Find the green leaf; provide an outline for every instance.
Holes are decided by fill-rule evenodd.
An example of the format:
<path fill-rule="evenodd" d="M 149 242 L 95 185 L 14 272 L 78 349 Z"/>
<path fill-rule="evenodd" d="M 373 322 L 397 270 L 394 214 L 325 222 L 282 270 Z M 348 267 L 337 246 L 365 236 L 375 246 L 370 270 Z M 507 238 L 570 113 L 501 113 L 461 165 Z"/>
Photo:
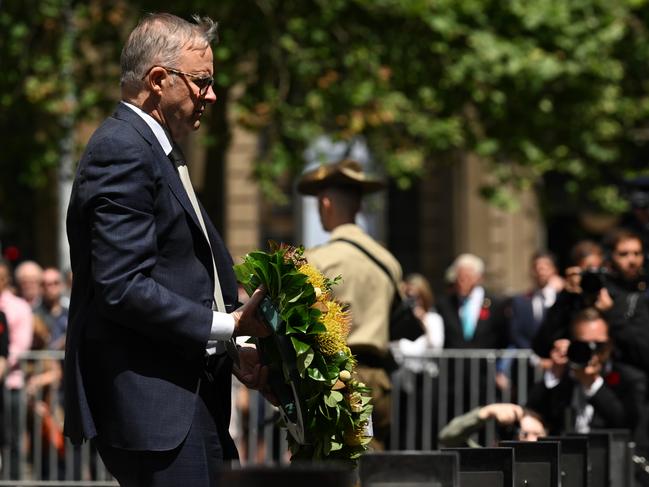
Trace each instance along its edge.
<path fill-rule="evenodd" d="M 323 375 L 321 371 L 314 367 L 308 367 L 307 372 L 308 376 L 312 379 L 319 382 L 327 382 L 327 378 Z"/>
<path fill-rule="evenodd" d="M 291 337 L 291 341 L 296 352 L 296 360 L 298 371 L 301 377 L 305 377 L 307 368 L 311 365 L 314 357 L 314 352 L 312 348 L 309 344 L 303 342 L 294 337 Z"/>
<path fill-rule="evenodd" d="M 334 441 L 332 441 L 330 447 L 330 452 L 333 452 L 341 450 L 343 447 L 343 443 Z"/>
<path fill-rule="evenodd" d="M 343 400 L 343 396 L 340 392 L 336 391 L 329 391 L 329 393 L 325 394 L 324 399 L 326 405 L 332 408 L 337 408 L 338 403 L 339 403 Z"/>
<path fill-rule="evenodd" d="M 287 302 L 290 303 L 294 303 L 298 302 L 303 295 L 304 295 L 304 291 L 302 291 L 294 297 L 288 300 Z"/>

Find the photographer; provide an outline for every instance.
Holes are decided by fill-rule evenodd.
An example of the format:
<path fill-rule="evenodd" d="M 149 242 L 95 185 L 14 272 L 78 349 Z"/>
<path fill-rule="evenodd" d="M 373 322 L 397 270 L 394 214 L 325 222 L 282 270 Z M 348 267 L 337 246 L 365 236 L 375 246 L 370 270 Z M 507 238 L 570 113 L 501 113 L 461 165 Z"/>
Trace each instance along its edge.
<path fill-rule="evenodd" d="M 630 366 L 611 361 L 610 357 L 612 348 L 608 324 L 596 308 L 586 308 L 577 314 L 571 325 L 571 339 L 558 339 L 551 352 L 551 367 L 545 373 L 543 380 L 534 386 L 526 406 L 539 412 L 549 423 L 551 434 L 560 434 L 567 430 L 585 433 L 596 428 L 625 428 L 634 429 L 637 423 L 639 408 L 644 398 L 645 388 L 642 372 Z"/>
<path fill-rule="evenodd" d="M 549 357 L 549 353 L 555 340 L 568 337 L 567 327 L 575 313 L 582 309 L 592 306 L 602 313 L 609 324 L 611 337 L 615 347 L 614 353 L 617 361 L 628 363 L 649 373 L 649 307 L 645 294 L 646 284 L 643 270 L 644 258 L 641 238 L 627 229 L 617 229 L 609 234 L 604 242 L 608 255 L 606 261 L 602 262 L 601 255 L 594 251 L 594 243 L 581 242 L 574 248 L 578 251 L 573 260 L 577 265 L 566 270 L 566 287 L 548 313 L 532 343 L 533 350 L 541 357 Z M 592 246 L 590 254 L 577 261 L 578 254 L 582 252 Z"/>
<path fill-rule="evenodd" d="M 604 311 L 610 308 L 612 300 L 606 289 L 602 288 L 598 291 L 588 288 L 586 293 L 582 293 L 581 282 L 582 273 L 588 275 L 594 273 L 588 269 L 600 269 L 604 263 L 604 252 L 602 247 L 594 241 L 588 240 L 581 240 L 571 248 L 570 258 L 571 266 L 565 270 L 565 286 L 557 295 L 554 303 L 547 311 L 531 342 L 531 347 L 538 356 L 542 358 L 543 367 L 547 369 L 550 365 L 549 357 L 555 341 L 569 336 L 569 325 L 575 315 L 581 310 L 589 306 L 594 307 L 600 311 Z M 586 284 L 593 279 L 586 278 Z"/>
<path fill-rule="evenodd" d="M 607 263 L 608 273 L 603 280 L 603 284 L 607 289 L 612 301 L 611 307 L 603 310 L 610 327 L 610 333 L 615 346 L 615 360 L 634 365 L 649 374 L 649 307 L 645 293 L 646 289 L 646 282 L 643 269 L 644 263 L 644 252 L 641 238 L 635 233 L 626 229 L 618 229 L 609 234 L 605 241 L 605 247 L 609 249 L 610 255 Z"/>

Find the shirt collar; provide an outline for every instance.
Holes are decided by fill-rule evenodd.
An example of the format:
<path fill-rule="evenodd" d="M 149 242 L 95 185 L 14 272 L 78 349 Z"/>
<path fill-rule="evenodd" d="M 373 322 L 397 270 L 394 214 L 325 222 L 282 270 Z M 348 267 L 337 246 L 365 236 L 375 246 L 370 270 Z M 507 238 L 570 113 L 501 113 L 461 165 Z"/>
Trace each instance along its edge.
<path fill-rule="evenodd" d="M 138 107 L 128 102 L 122 101 L 123 104 L 132 110 L 150 127 L 152 131 L 166 155 L 170 154 L 172 150 L 172 146 L 165 131 L 158 121 L 148 114 L 143 111 Z"/>

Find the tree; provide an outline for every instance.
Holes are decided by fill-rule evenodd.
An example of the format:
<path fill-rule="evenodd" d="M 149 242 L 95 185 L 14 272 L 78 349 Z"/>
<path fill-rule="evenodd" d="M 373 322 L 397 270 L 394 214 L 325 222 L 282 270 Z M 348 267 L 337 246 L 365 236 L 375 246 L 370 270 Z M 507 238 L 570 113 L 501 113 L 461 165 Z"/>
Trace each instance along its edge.
<path fill-rule="evenodd" d="M 611 2 L 596 0 L 559 1 L 417 0 L 376 0 L 291 2 L 255 1 L 264 19 L 257 24 L 247 23 L 234 46 L 252 42 L 245 51 L 254 64 L 241 121 L 263 130 L 269 142 L 265 160 L 258 166 L 261 177 L 272 177 L 287 169 L 297 170 L 302 164 L 302 148 L 314 137 L 324 132 L 346 138 L 361 134 L 369 140 L 375 156 L 390 175 L 405 183 L 409 177 L 420 174 L 424 165 L 445 160 L 448 153 L 460 150 L 475 152 L 492 163 L 492 183 L 484 193 L 495 202 L 507 203 L 507 188 L 524 188 L 541 183 L 547 174 L 561 183 L 568 199 L 587 199 L 605 209 L 620 209 L 613 183 L 642 167 L 641 158 L 646 146 L 646 122 L 649 105 L 645 85 L 648 51 L 646 19 L 649 12 L 644 1 Z"/>
<path fill-rule="evenodd" d="M 118 59 L 118 33 L 123 26 L 124 2 L 113 2 L 105 8 L 100 1 L 76 2 L 69 0 L 29 0 L 24 2 L 4 1 L 0 6 L 0 64 L 3 68 L 0 78 L 0 130 L 3 148 L 0 155 L 0 203 L 3 223 L 0 238 L 18 245 L 27 257 L 36 257 L 50 265 L 56 264 L 57 204 L 67 205 L 57 194 L 57 182 L 61 177 L 60 169 L 63 156 L 72 152 L 77 157 L 79 143 L 84 143 L 85 127 L 105 113 L 110 97 L 115 97 L 119 70 L 114 62 L 104 63 L 103 59 Z"/>
<path fill-rule="evenodd" d="M 403 186 L 428 165 L 442 164 L 458 152 L 475 152 L 490 163 L 492 177 L 483 194 L 497 204 L 510 205 L 517 188 L 533 188 L 564 206 L 589 204 L 605 210 L 621 210 L 616 182 L 643 170 L 647 149 L 649 100 L 646 87 L 649 46 L 647 30 L 649 11 L 646 0 L 576 0 L 569 2 L 558 0 L 310 0 L 225 0 L 221 2 L 170 0 L 164 8 L 186 17 L 194 11 L 220 19 L 222 42 L 215 50 L 217 88 L 224 99 L 232 86 L 244 86 L 244 96 L 237 101 L 239 122 L 262 133 L 265 148 L 257 164 L 257 175 L 270 192 L 279 175 L 294 174 L 302 168 L 304 147 L 321 133 L 344 139 L 364 136 L 380 166 Z M 0 60 L 5 68 L 0 75 L 0 133 L 3 140 L 0 199 L 4 217 L 15 222 L 27 222 L 35 207 L 24 198 L 26 189 L 43 188 L 60 159 L 60 142 L 67 132 L 62 120 L 71 115 L 80 146 L 86 141 L 88 128 L 108 112 L 118 97 L 118 54 L 126 34 L 143 11 L 158 11 L 159 5 L 149 0 L 118 2 L 63 0 L 30 0 L 22 2 L 4 0 L 0 7 Z M 61 69 L 68 60 L 72 63 L 73 87 Z M 218 135 L 228 131 L 220 111 Z M 65 25 L 75 27 L 72 45 Z M 212 158 L 225 147 L 213 144 Z M 67 11 L 72 22 L 63 22 Z"/>

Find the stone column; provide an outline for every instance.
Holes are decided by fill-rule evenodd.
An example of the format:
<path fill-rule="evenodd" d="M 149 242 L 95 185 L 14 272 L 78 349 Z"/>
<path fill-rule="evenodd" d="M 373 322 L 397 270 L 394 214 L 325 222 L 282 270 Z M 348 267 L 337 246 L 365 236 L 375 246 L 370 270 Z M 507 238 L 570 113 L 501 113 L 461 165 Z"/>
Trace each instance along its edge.
<path fill-rule="evenodd" d="M 466 252 L 474 253 L 484 259 L 486 265 L 485 286 L 497 292 L 509 293 L 525 290 L 529 285 L 529 262 L 532 255 L 544 241 L 544 231 L 535 195 L 532 191 L 519 194 L 520 208 L 511 212 L 495 208 L 479 195 L 479 189 L 488 176 L 488 169 L 478 157 L 470 154 L 460 154 L 443 163 L 438 164 L 422 181 L 420 201 L 422 211 L 420 241 L 422 252 L 422 269 L 437 290 L 443 289 L 443 279 L 446 268 L 458 254 Z"/>
<path fill-rule="evenodd" d="M 485 201 L 479 194 L 479 189 L 488 178 L 488 167 L 474 154 L 463 155 L 455 166 L 454 181 L 454 221 L 456 241 L 456 253 L 470 252 L 484 258 L 486 266 L 485 284 L 492 289 L 501 292 L 509 293 L 523 290 L 529 286 L 529 262 L 532 255 L 540 247 L 542 240 L 542 224 L 535 194 L 531 191 L 518 194 L 520 208 L 508 211 L 497 208 Z"/>

